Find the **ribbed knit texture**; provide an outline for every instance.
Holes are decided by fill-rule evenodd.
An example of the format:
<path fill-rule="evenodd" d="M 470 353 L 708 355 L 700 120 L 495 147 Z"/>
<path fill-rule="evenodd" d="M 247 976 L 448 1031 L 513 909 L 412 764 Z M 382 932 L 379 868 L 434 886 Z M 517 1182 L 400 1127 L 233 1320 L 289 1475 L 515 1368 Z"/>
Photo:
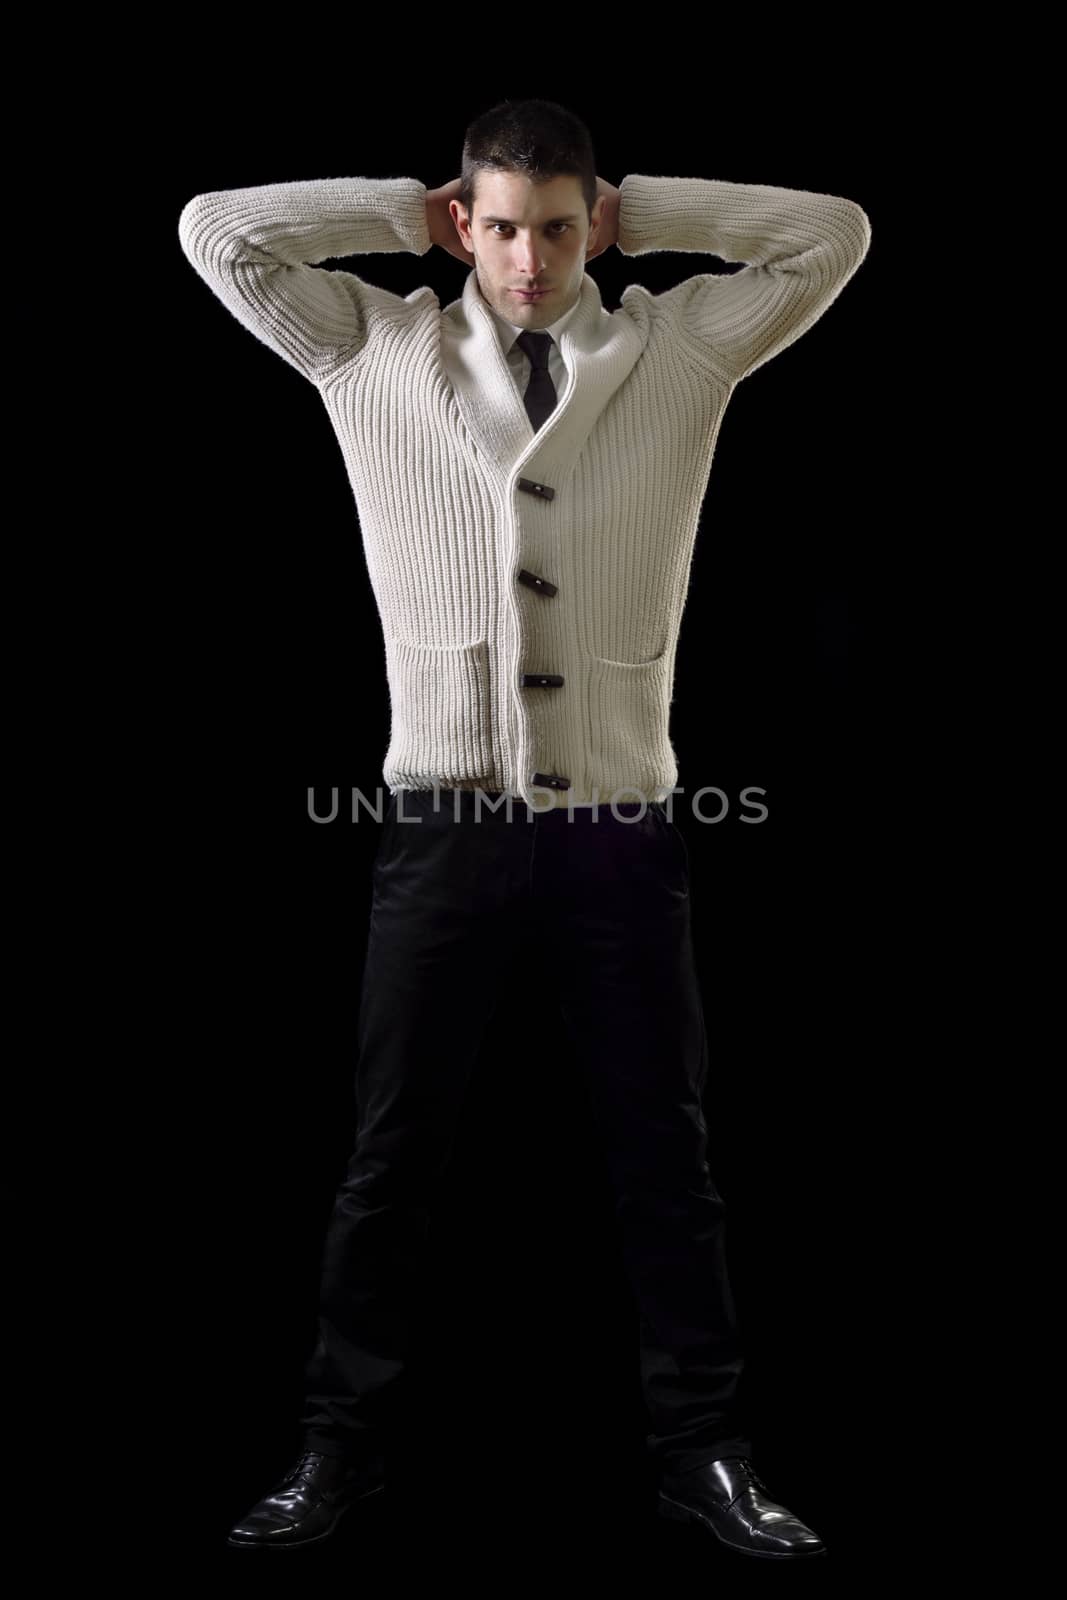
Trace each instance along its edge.
<path fill-rule="evenodd" d="M 700 513 L 722 417 L 735 385 L 805 333 L 832 303 L 866 256 L 872 227 L 860 205 L 836 195 L 699 178 L 628 175 L 621 182 L 618 249 L 629 256 L 658 251 L 699 252 L 746 266 L 735 274 L 698 273 L 660 295 L 631 284 L 610 314 L 589 272 L 559 342 L 569 378 L 552 413 L 535 433 L 472 267 L 460 297 L 443 307 L 429 286 L 401 297 L 351 272 L 316 265 L 330 259 L 430 248 L 423 183 L 413 178 L 335 178 L 208 192 L 192 197 L 179 216 L 179 244 L 196 271 L 242 324 L 316 386 L 343 450 L 382 628 L 393 724 L 382 773 L 388 789 L 448 787 L 507 791 L 534 808 L 666 797 L 680 778 L 669 728 L 675 657 Z M 522 686 L 522 673 L 563 675 L 562 687 Z M 555 596 L 519 577 L 523 571 L 556 586 Z M 535 773 L 570 781 L 566 788 L 534 783 Z"/>

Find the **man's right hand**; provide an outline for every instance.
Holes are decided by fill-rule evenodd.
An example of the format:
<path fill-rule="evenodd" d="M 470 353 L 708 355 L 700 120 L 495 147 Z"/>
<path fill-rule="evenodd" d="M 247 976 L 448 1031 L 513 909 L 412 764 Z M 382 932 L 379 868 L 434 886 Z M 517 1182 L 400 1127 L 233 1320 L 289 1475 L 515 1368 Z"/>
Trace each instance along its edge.
<path fill-rule="evenodd" d="M 457 197 L 461 179 L 457 178 L 436 189 L 427 190 L 425 199 L 427 222 L 431 243 L 439 246 L 469 267 L 474 267 L 474 255 L 464 245 L 449 209 L 450 202 Z"/>

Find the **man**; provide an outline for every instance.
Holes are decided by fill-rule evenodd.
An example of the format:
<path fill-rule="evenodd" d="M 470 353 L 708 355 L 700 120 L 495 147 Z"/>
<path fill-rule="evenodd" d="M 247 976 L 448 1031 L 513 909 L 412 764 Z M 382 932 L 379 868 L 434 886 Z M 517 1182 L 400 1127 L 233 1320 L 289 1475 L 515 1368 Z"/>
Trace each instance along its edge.
<path fill-rule="evenodd" d="M 391 795 L 374 870 L 374 910 L 359 1012 L 358 1140 L 336 1200 L 324 1252 L 318 1341 L 307 1366 L 302 1451 L 289 1473 L 228 1534 L 234 1547 L 287 1548 L 325 1538 L 354 1504 L 381 1489 L 392 1408 L 403 1376 L 435 1185 L 445 1167 L 474 1060 L 496 1023 L 487 1003 L 521 939 L 549 955 L 544 974 L 566 1024 L 563 1047 L 589 1091 L 615 1190 L 625 1264 L 640 1312 L 640 1360 L 663 1515 L 696 1524 L 736 1551 L 785 1560 L 823 1553 L 820 1537 L 766 1493 L 737 1404 L 743 1357 L 726 1267 L 723 1202 L 706 1167 L 707 1038 L 691 943 L 686 845 L 665 807 L 679 776 L 668 728 L 674 659 L 700 507 L 722 414 L 736 384 L 793 342 L 823 314 L 867 254 L 871 224 L 856 203 L 838 196 L 705 179 L 626 176 L 618 190 L 597 177 L 589 131 L 563 107 L 537 99 L 494 106 L 466 130 L 461 178 L 429 193 L 417 179 L 341 178 L 200 194 L 183 208 L 178 233 L 188 260 L 235 316 L 318 388 L 345 456 L 383 632 L 393 725 L 382 772 Z M 700 274 L 657 296 L 633 284 L 608 314 L 585 264 L 614 243 L 628 256 L 661 249 L 704 251 L 746 265 L 736 274 Z M 403 297 L 314 262 L 404 248 L 424 255 L 434 242 L 470 265 L 461 297 L 443 308 L 428 286 Z"/>

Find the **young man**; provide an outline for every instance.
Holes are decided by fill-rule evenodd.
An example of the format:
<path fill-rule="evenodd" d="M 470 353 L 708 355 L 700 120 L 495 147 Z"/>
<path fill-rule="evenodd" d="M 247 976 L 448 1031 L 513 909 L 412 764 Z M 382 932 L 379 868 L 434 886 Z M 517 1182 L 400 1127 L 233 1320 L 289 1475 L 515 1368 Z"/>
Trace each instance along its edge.
<path fill-rule="evenodd" d="M 869 249 L 870 223 L 858 204 L 839 196 L 706 179 L 628 175 L 617 190 L 597 177 L 588 130 L 551 101 L 495 106 L 466 131 L 461 178 L 431 193 L 415 178 L 339 178 L 197 194 L 182 211 L 178 234 L 189 261 L 237 319 L 317 387 L 345 456 L 383 632 L 393 725 L 382 772 L 391 796 L 374 872 L 375 909 L 361 999 L 357 1140 L 325 1240 L 319 1337 L 308 1367 L 301 1457 L 228 1536 L 235 1547 L 290 1547 L 326 1537 L 350 1506 L 382 1486 L 392 1400 L 398 1392 L 435 1185 L 447 1160 L 470 1072 L 495 1020 L 485 1000 L 524 936 L 551 952 L 546 972 L 568 1028 L 562 1044 L 586 1079 L 616 1192 L 625 1263 L 641 1315 L 641 1366 L 663 1514 L 696 1523 L 736 1550 L 781 1560 L 822 1553 L 822 1540 L 764 1490 L 737 1402 L 743 1356 L 726 1267 L 724 1205 L 705 1164 L 708 1046 L 691 942 L 686 844 L 664 805 L 679 777 L 668 728 L 674 660 L 700 508 L 722 415 L 736 385 L 812 327 L 855 272 Z M 628 256 L 674 248 L 746 263 L 737 274 L 699 274 L 658 295 L 632 284 L 609 314 L 585 264 L 614 243 Z M 320 261 L 405 249 L 423 256 L 434 242 L 472 266 L 460 297 L 443 307 L 429 286 L 402 297 Z"/>

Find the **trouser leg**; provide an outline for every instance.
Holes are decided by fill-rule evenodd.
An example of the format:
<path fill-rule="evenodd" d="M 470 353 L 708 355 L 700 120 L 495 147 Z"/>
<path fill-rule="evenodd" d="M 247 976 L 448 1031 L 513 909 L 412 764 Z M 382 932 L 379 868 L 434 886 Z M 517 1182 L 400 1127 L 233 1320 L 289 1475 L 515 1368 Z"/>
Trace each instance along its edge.
<path fill-rule="evenodd" d="M 302 1424 L 305 1446 L 334 1454 L 379 1455 L 396 1409 L 423 1279 L 434 1192 L 448 1163 L 465 1094 L 511 949 L 510 932 L 526 881 L 521 827 L 457 825 L 445 812 L 433 813 L 432 793 L 404 795 L 404 811 L 418 821 L 401 822 L 391 804 L 373 871 L 373 902 L 359 1016 L 356 1086 L 357 1138 L 343 1181 L 337 1191 L 323 1249 L 318 1335 L 307 1369 Z"/>
<path fill-rule="evenodd" d="M 602 807 L 597 822 L 542 819 L 535 860 L 534 895 L 568 1033 L 566 1047 L 585 1082 L 612 1181 L 624 1265 L 639 1308 L 641 1376 L 650 1423 L 647 1445 L 656 1464 L 680 1471 L 726 1455 L 751 1454 L 751 1442 L 740 1409 L 739 1389 L 744 1363 L 740 1330 L 727 1268 L 725 1205 L 708 1169 L 702 1094 L 709 1074 L 707 1037 L 691 939 L 688 862 L 682 836 L 660 807 L 624 822 Z"/>

